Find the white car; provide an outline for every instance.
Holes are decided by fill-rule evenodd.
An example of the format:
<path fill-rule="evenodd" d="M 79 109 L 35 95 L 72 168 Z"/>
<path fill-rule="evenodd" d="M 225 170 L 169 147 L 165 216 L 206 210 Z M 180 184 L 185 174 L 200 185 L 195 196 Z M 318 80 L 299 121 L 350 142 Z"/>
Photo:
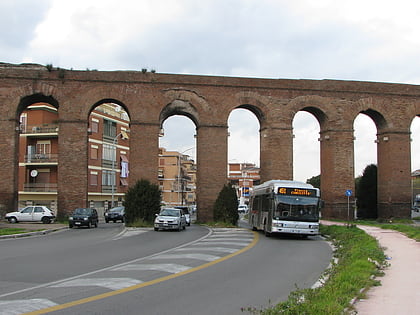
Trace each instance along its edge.
<path fill-rule="evenodd" d="M 51 210 L 44 206 L 28 206 L 18 211 L 7 213 L 5 217 L 10 223 L 25 222 L 41 222 L 46 224 L 50 223 L 55 219 L 55 215 Z"/>
<path fill-rule="evenodd" d="M 238 213 L 247 213 L 248 211 L 248 206 L 246 205 L 239 205 L 238 208 Z"/>
<path fill-rule="evenodd" d="M 181 229 L 185 230 L 186 226 L 186 219 L 184 214 L 183 214 L 181 209 L 169 208 L 164 208 L 156 216 L 154 223 L 154 230 L 157 231 L 160 229 L 167 230 L 175 230 L 180 231 Z"/>

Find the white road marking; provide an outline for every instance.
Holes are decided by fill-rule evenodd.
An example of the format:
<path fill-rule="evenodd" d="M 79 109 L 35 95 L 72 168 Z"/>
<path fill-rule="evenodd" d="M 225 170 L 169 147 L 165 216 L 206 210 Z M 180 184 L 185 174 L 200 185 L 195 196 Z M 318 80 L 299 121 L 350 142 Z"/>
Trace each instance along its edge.
<path fill-rule="evenodd" d="M 250 243 L 246 242 L 237 242 L 221 241 L 203 240 L 199 242 L 199 244 L 204 245 L 226 245 L 241 246 L 245 247 L 246 246 Z"/>
<path fill-rule="evenodd" d="M 120 233 L 114 237 L 113 236 L 112 240 L 116 240 L 128 237 L 135 236 L 141 234 L 150 230 L 151 229 L 126 229 Z"/>
<path fill-rule="evenodd" d="M 187 248 L 181 248 L 174 250 L 177 251 L 212 251 L 229 253 L 233 253 L 239 250 L 237 249 L 230 248 L 224 247 L 191 247 Z"/>
<path fill-rule="evenodd" d="M 30 299 L 26 300 L 18 300 L 0 301 L 0 315 L 16 315 L 39 310 L 57 305 L 57 304 L 49 300 L 45 299 Z"/>
<path fill-rule="evenodd" d="M 226 236 L 227 237 L 222 237 L 216 236 L 218 237 L 211 237 L 206 240 L 203 240 L 203 242 L 208 241 L 232 241 L 245 242 L 249 242 L 249 244 L 252 240 L 251 238 L 247 239 L 248 238 L 233 238 Z"/>
<path fill-rule="evenodd" d="M 128 265 L 112 269 L 112 271 L 116 271 L 116 270 L 120 271 L 145 270 L 156 270 L 171 273 L 177 273 L 182 272 L 191 268 L 192 267 L 176 264 L 130 264 L 132 265 Z"/>
<path fill-rule="evenodd" d="M 204 254 L 199 254 L 189 253 L 191 254 L 185 253 L 187 254 L 164 254 L 153 257 L 156 259 L 194 259 L 206 261 L 212 261 L 216 260 L 220 258 L 219 256 Z"/>
<path fill-rule="evenodd" d="M 94 286 L 105 287 L 112 290 L 117 290 L 136 285 L 143 282 L 137 279 L 127 278 L 83 278 L 77 279 L 50 286 L 51 287 L 66 287 L 89 286 Z"/>

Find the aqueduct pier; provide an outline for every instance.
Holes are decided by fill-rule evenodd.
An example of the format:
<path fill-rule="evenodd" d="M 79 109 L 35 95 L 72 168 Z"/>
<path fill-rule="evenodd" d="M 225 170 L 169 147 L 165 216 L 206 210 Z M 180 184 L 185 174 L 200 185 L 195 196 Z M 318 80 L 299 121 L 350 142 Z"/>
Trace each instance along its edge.
<path fill-rule="evenodd" d="M 321 186 L 322 197 L 325 202 L 323 217 L 334 218 L 347 218 L 347 198 L 344 191 L 354 188 L 354 142 L 353 121 L 360 112 L 371 117 L 377 128 L 378 202 L 379 218 L 409 217 L 411 205 L 410 148 L 410 125 L 415 116 L 420 116 L 420 86 L 415 85 L 329 80 L 305 80 L 271 79 L 165 74 L 136 71 L 78 71 L 61 69 L 32 64 L 13 65 L 2 63 L 0 67 L 0 103 L 2 116 L 0 120 L 1 137 L 0 142 L 0 214 L 17 208 L 19 116 L 26 107 L 36 102 L 47 102 L 58 108 L 59 120 L 58 211 L 66 212 L 88 204 L 87 187 L 88 118 L 91 111 L 98 105 L 105 102 L 114 102 L 124 107 L 130 118 L 130 185 L 141 177 L 157 183 L 159 132 L 164 120 L 173 115 L 184 115 L 190 118 L 196 126 L 197 152 L 197 205 L 199 221 L 212 220 L 212 206 L 220 190 L 227 180 L 227 156 L 228 118 L 231 111 L 236 108 L 245 108 L 254 113 L 260 124 L 260 158 L 261 180 L 278 179 L 292 179 L 293 137 L 292 123 L 294 115 L 299 111 L 306 111 L 314 115 L 320 124 Z"/>

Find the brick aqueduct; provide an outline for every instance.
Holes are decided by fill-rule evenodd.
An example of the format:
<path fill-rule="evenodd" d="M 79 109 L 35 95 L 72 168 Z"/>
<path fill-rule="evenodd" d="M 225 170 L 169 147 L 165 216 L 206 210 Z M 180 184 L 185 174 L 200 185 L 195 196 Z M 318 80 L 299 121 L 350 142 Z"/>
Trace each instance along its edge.
<path fill-rule="evenodd" d="M 408 217 L 410 213 L 411 191 L 410 162 L 410 126 L 414 116 L 420 116 L 420 86 L 413 85 L 350 81 L 267 79 L 167 74 L 134 71 L 78 71 L 59 69 L 32 64 L 13 65 L 2 63 L 0 67 L 0 106 L 2 114 L 0 126 L 1 135 L 0 146 L 0 214 L 17 208 L 17 193 L 19 121 L 20 113 L 33 102 L 47 102 L 58 108 L 59 124 L 58 207 L 63 214 L 76 207 L 88 205 L 87 183 L 88 119 L 91 110 L 104 102 L 114 102 L 124 107 L 130 118 L 130 184 L 143 177 L 157 183 L 158 165 L 158 135 L 164 120 L 173 115 L 183 115 L 189 117 L 196 125 L 197 155 L 197 205 L 199 221 L 212 220 L 212 206 L 221 188 L 226 182 L 227 167 L 228 117 L 234 108 L 245 108 L 254 113 L 260 124 L 260 158 L 261 180 L 278 179 L 292 179 L 293 136 L 292 123 L 295 114 L 299 111 L 306 111 L 314 115 L 320 124 L 321 178 L 322 197 L 325 202 L 323 217 L 347 218 L 347 198 L 344 191 L 354 188 L 354 142 L 353 121 L 360 112 L 371 117 L 377 128 L 378 194 L 379 218 Z"/>

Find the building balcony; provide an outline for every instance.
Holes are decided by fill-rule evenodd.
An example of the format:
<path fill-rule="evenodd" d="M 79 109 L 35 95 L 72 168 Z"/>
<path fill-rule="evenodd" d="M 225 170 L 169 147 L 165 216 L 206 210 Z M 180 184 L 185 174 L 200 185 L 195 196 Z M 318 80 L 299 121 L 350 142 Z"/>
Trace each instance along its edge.
<path fill-rule="evenodd" d="M 24 161 L 25 163 L 38 164 L 54 164 L 58 163 L 58 154 L 54 154 L 48 153 L 50 154 L 33 154 L 25 155 L 25 159 Z"/>
<path fill-rule="evenodd" d="M 42 124 L 38 125 L 26 125 L 21 126 L 20 134 L 25 134 L 29 136 L 33 136 L 48 135 L 48 136 L 57 135 L 58 137 L 58 133 L 59 129 L 58 124 Z"/>
<path fill-rule="evenodd" d="M 24 191 L 27 192 L 57 192 L 57 183 L 25 183 L 24 186 Z"/>
<path fill-rule="evenodd" d="M 58 163 L 58 154 L 53 154 L 49 153 L 47 154 L 35 154 L 25 155 L 25 163 L 45 164 L 46 163 Z"/>

